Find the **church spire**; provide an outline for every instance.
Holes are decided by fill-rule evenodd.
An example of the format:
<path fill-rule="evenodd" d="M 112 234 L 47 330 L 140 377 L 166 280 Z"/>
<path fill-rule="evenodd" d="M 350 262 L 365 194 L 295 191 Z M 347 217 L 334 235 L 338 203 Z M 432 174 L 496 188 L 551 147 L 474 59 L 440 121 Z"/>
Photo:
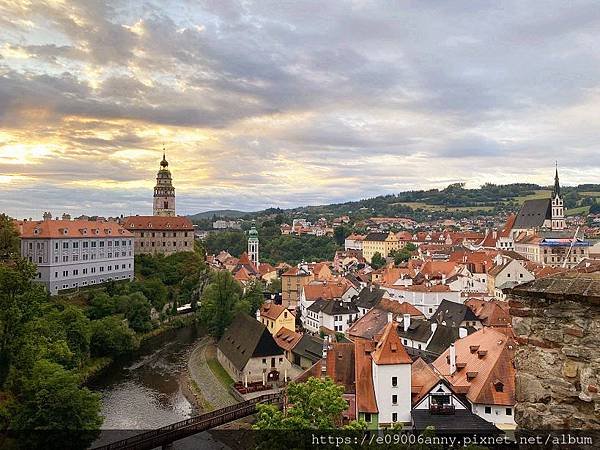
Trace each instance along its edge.
<path fill-rule="evenodd" d="M 166 153 L 164 145 L 163 146 L 163 158 L 160 164 L 162 168 L 164 168 L 168 167 L 168 161 L 166 159 Z"/>
<path fill-rule="evenodd" d="M 553 198 L 559 196 L 560 196 L 560 187 L 558 171 L 558 163 L 556 162 L 555 176 L 554 187 L 552 196 Z"/>

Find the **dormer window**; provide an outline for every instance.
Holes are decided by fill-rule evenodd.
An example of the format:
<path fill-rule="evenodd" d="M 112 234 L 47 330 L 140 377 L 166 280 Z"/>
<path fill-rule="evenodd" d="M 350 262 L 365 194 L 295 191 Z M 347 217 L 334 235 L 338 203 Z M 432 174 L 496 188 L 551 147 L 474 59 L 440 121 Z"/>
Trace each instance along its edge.
<path fill-rule="evenodd" d="M 496 392 L 503 392 L 503 383 L 501 381 L 497 380 L 496 381 L 494 384 L 494 387 Z"/>

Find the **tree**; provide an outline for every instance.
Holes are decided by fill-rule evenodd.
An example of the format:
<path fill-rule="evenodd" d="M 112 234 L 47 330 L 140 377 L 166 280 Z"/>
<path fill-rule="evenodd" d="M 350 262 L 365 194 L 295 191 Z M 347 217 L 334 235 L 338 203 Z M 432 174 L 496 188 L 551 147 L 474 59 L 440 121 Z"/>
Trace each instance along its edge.
<path fill-rule="evenodd" d="M 257 421 L 253 428 L 259 430 L 305 430 L 309 429 L 328 430 L 336 428 L 341 422 L 341 415 L 348 407 L 348 403 L 343 399 L 344 387 L 336 384 L 330 378 L 322 379 L 311 377 L 304 383 L 290 383 L 287 390 L 289 406 L 284 414 L 272 405 L 257 405 L 258 412 Z"/>
<path fill-rule="evenodd" d="M 346 237 L 351 234 L 352 229 L 344 225 L 340 225 L 334 229 L 334 238 L 337 244 L 337 245 L 342 246 L 344 245 Z"/>
<path fill-rule="evenodd" d="M 13 220 L 5 214 L 0 214 L 0 261 L 4 261 L 16 258 L 20 251 L 20 240 L 18 231 L 14 225 Z"/>
<path fill-rule="evenodd" d="M 77 374 L 68 371 L 56 363 L 41 359 L 35 363 L 30 377 L 25 380 L 16 402 L 12 405 L 11 418 L 11 428 L 17 432 L 23 432 L 21 438 L 26 440 L 25 447 L 38 448 L 86 448 L 97 436 L 102 423 L 100 398 L 99 394 L 93 393 L 86 388 L 80 388 Z"/>
<path fill-rule="evenodd" d="M 87 310 L 87 314 L 90 319 L 95 320 L 100 319 L 115 314 L 118 310 L 117 297 L 111 297 L 106 292 L 100 291 L 93 294 L 92 298 L 88 302 L 89 306 Z"/>
<path fill-rule="evenodd" d="M 139 286 L 142 292 L 146 298 L 157 311 L 162 311 L 163 307 L 167 303 L 168 289 L 158 278 L 153 278 L 142 281 Z"/>
<path fill-rule="evenodd" d="M 262 283 L 258 280 L 252 280 L 246 287 L 242 300 L 247 302 L 249 306 L 249 314 L 255 315 L 257 310 L 261 307 L 264 302 L 263 287 Z"/>
<path fill-rule="evenodd" d="M 220 338 L 233 319 L 236 309 L 236 304 L 239 303 L 242 293 L 241 287 L 234 279 L 231 273 L 227 271 L 218 271 L 213 274 L 212 281 L 204 291 L 202 299 L 202 305 L 199 312 L 200 321 L 205 325 L 213 336 Z"/>
<path fill-rule="evenodd" d="M 144 333 L 149 331 L 152 329 L 152 325 L 150 315 L 151 309 L 151 305 L 144 295 L 140 292 L 136 292 L 128 296 L 124 296 L 119 299 L 119 310 L 124 313 L 129 322 L 129 326 L 135 331 Z"/>
<path fill-rule="evenodd" d="M 380 252 L 375 252 L 372 257 L 371 261 L 371 265 L 374 269 L 378 269 L 384 266 L 385 266 L 386 262 L 385 257 L 384 259 Z"/>
<path fill-rule="evenodd" d="M 95 356 L 117 356 L 128 353 L 136 349 L 138 342 L 134 331 L 127 326 L 121 318 L 112 316 L 91 322 L 91 353 Z"/>
<path fill-rule="evenodd" d="M 91 332 L 90 321 L 80 309 L 69 305 L 60 313 L 61 327 L 64 331 L 66 340 L 70 350 L 73 352 L 77 364 L 80 368 L 86 362 L 89 357 L 90 351 L 90 346 Z"/>

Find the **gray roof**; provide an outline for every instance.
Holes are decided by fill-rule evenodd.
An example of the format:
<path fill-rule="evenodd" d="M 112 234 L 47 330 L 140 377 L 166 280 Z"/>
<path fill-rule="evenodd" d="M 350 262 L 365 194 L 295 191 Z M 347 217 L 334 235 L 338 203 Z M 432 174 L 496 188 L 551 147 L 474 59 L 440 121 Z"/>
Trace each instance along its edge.
<path fill-rule="evenodd" d="M 438 324 L 435 332 L 427 347 L 428 351 L 434 354 L 442 354 L 445 350 L 449 348 L 452 343 L 459 339 L 459 327 L 446 326 Z M 465 327 L 469 335 L 477 330 L 472 327 Z"/>
<path fill-rule="evenodd" d="M 436 431 L 445 431 L 464 432 L 465 430 L 474 431 L 481 435 L 500 435 L 504 434 L 496 426 L 470 411 L 465 409 L 456 409 L 453 415 L 435 414 L 431 414 L 429 409 L 413 409 L 411 412 L 413 425 L 416 430 L 423 430 L 432 425 Z"/>
<path fill-rule="evenodd" d="M 404 321 L 403 319 L 398 327 L 397 326 L 398 335 L 403 338 L 407 338 L 415 341 L 422 342 L 426 342 L 432 334 L 431 323 L 427 320 L 411 320 L 407 332 L 404 331 Z"/>
<path fill-rule="evenodd" d="M 443 299 L 431 319 L 439 324 L 445 323 L 447 326 L 459 327 L 463 321 L 480 321 L 474 314 L 472 310 L 465 305 L 447 300 Z"/>
<path fill-rule="evenodd" d="M 323 349 L 323 340 L 318 337 L 309 335 L 305 333 L 299 341 L 292 350 L 292 353 L 308 359 L 314 363 L 322 359 Z"/>
<path fill-rule="evenodd" d="M 263 357 L 279 355 L 283 355 L 283 351 L 276 343 L 264 324 L 244 313 L 240 313 L 235 318 L 231 325 L 227 328 L 223 336 L 218 343 L 218 348 L 233 365 L 241 372 L 251 357 Z"/>
<path fill-rule="evenodd" d="M 370 309 L 377 305 L 386 292 L 386 291 L 375 286 L 371 285 L 362 289 L 359 295 L 355 299 L 355 304 L 359 307 L 363 308 Z"/>
<path fill-rule="evenodd" d="M 326 305 L 322 309 L 322 313 L 330 315 L 358 314 L 359 310 L 354 303 L 346 301 L 334 300 L 326 301 Z"/>
<path fill-rule="evenodd" d="M 547 198 L 541 199 L 526 200 L 523 204 L 515 220 L 513 229 L 522 229 L 539 228 L 543 226 L 545 220 L 551 219 L 551 199 Z"/>
<path fill-rule="evenodd" d="M 388 238 L 389 234 L 390 233 L 384 232 L 386 233 L 376 232 L 372 232 L 367 234 L 364 240 L 369 241 L 384 241 Z"/>

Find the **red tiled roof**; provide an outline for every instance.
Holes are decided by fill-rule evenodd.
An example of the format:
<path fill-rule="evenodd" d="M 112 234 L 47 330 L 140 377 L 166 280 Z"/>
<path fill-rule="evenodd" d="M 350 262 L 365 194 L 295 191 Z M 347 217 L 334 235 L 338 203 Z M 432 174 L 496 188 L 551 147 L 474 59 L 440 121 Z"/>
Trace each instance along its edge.
<path fill-rule="evenodd" d="M 515 404 L 515 381 L 514 354 L 516 344 L 512 338 L 492 328 L 484 328 L 472 334 L 455 342 L 456 356 L 457 363 L 465 364 L 464 368 L 458 370 L 453 374 L 449 374 L 448 349 L 434 361 L 433 365 L 435 369 L 451 383 L 457 393 L 465 393 L 468 399 L 473 403 L 501 405 L 511 406 Z M 503 384 L 501 393 L 495 388 L 495 384 L 498 380 Z"/>
<path fill-rule="evenodd" d="M 125 219 L 123 225 L 126 229 L 131 230 L 174 230 L 193 231 L 193 224 L 188 218 L 179 216 L 175 217 L 165 216 L 132 216 Z"/>
<path fill-rule="evenodd" d="M 287 351 L 291 351 L 302 338 L 302 334 L 290 330 L 284 327 L 282 327 L 273 337 L 278 346 L 283 349 Z"/>
<path fill-rule="evenodd" d="M 108 222 L 77 220 L 46 220 L 44 221 L 16 221 L 16 227 L 22 238 L 33 239 L 37 239 L 58 238 L 62 239 L 77 238 L 88 238 L 92 239 L 97 238 L 106 238 L 133 237 L 133 234 L 125 229 L 115 222 Z"/>
<path fill-rule="evenodd" d="M 412 363 L 411 359 L 404 347 L 397 332 L 397 322 L 394 321 L 387 324 L 384 330 L 383 335 L 377 344 L 375 350 L 372 354 L 373 362 L 379 365 L 408 364 Z"/>
<path fill-rule="evenodd" d="M 378 413 L 378 411 L 373 382 L 372 373 L 372 359 L 370 355 L 374 348 L 375 343 L 361 339 L 355 339 L 355 369 L 356 391 L 356 404 L 358 412 L 371 413 Z"/>
<path fill-rule="evenodd" d="M 263 304 L 260 310 L 260 315 L 275 321 L 284 311 L 287 311 L 287 309 L 281 305 L 275 304 L 271 302 L 268 302 Z"/>
<path fill-rule="evenodd" d="M 411 367 L 412 405 L 414 405 L 420 401 L 440 380 L 440 376 L 434 371 L 432 367 L 419 357 L 419 358 L 414 361 Z"/>

